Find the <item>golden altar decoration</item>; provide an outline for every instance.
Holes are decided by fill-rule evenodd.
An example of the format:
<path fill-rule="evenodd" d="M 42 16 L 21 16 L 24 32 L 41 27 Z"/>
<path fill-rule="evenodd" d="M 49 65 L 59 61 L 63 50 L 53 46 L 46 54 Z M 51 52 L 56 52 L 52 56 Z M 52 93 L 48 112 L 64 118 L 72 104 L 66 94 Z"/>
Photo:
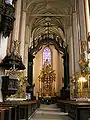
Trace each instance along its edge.
<path fill-rule="evenodd" d="M 71 85 L 70 83 L 71 89 L 70 93 L 71 91 L 71 97 L 74 98 L 90 98 L 90 58 L 87 56 L 90 56 L 90 52 L 89 54 L 87 50 L 86 52 L 87 44 L 87 42 L 86 41 L 82 41 L 81 44 L 81 54 L 80 58 L 79 63 L 80 70 L 73 75 L 72 74 L 71 81 Z"/>
<path fill-rule="evenodd" d="M 24 75 L 24 71 L 18 71 L 15 69 L 11 69 L 13 70 L 9 70 L 6 72 L 6 76 L 7 75 L 12 78 L 17 78 L 18 80 L 18 89 L 15 94 L 10 96 L 10 98 L 26 98 L 26 87 L 28 83 L 27 81 L 27 77 Z"/>
<path fill-rule="evenodd" d="M 80 68 L 80 72 L 76 72 L 72 77 L 71 80 L 71 97 L 74 98 L 90 98 L 90 69 L 89 71 L 90 68 L 88 67 L 89 61 L 84 61 L 80 60 L 79 64 Z"/>
<path fill-rule="evenodd" d="M 53 70 L 51 64 L 45 64 L 40 72 L 40 75 L 38 76 L 39 82 L 39 97 L 46 97 L 51 96 L 51 97 L 55 96 L 55 91 L 56 93 L 55 88 L 55 79 L 56 77 L 55 70 Z"/>

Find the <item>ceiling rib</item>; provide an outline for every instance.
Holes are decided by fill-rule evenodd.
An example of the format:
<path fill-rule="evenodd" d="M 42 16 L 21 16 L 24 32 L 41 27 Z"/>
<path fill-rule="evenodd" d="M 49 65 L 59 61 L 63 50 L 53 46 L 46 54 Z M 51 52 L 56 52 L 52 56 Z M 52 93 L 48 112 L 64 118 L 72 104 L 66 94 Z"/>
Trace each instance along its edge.
<path fill-rule="evenodd" d="M 70 17 L 70 14 L 33 14 L 30 16 L 39 17 L 55 17 L 53 16 L 58 17 L 60 16 L 61 18 L 61 16 L 66 17 Z"/>

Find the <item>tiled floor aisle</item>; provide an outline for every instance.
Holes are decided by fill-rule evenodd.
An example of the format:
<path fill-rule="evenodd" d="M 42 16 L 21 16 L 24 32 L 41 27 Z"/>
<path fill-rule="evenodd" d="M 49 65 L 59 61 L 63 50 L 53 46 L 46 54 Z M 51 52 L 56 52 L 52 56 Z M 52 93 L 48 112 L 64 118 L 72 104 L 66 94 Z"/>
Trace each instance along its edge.
<path fill-rule="evenodd" d="M 46 105 L 42 104 L 39 109 L 38 109 L 34 115 L 30 120 L 69 120 L 68 116 L 66 115 L 69 113 L 60 112 L 60 109 L 55 106 L 57 105 L 54 104 L 50 105 Z"/>

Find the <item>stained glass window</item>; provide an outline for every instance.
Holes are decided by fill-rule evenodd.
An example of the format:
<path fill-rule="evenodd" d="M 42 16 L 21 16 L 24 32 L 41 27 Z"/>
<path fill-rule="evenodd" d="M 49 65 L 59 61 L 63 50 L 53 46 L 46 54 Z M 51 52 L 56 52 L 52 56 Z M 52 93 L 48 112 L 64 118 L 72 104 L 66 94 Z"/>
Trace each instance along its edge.
<path fill-rule="evenodd" d="M 8 4 L 12 5 L 12 1 L 14 0 L 5 0 L 5 3 Z"/>
<path fill-rule="evenodd" d="M 43 52 L 43 66 L 47 61 L 47 64 L 51 64 L 51 51 L 49 47 L 46 47 Z"/>

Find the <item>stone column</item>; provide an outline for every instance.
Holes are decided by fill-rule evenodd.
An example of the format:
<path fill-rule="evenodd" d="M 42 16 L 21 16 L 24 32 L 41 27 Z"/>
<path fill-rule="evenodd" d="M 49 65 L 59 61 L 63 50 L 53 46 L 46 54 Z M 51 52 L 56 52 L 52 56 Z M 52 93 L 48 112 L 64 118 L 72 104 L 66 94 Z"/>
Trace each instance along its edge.
<path fill-rule="evenodd" d="M 52 62 L 53 70 L 55 70 L 56 77 L 55 82 L 55 91 L 58 96 L 58 62 L 59 62 L 58 58 L 59 58 L 57 50 L 54 48 L 54 47 L 53 45 L 51 51 L 52 49 Z"/>
<path fill-rule="evenodd" d="M 73 27 L 71 25 L 67 30 L 67 35 L 68 45 L 68 49 L 69 53 L 68 51 L 69 55 L 69 76 L 71 77 L 74 73 L 74 47 L 73 43 L 74 45 L 73 38 L 73 29 L 72 31 Z"/>
<path fill-rule="evenodd" d="M 74 48 L 75 48 L 74 42 L 75 42 L 74 40 L 74 34 L 73 33 L 77 31 L 73 31 L 73 24 L 72 24 L 72 26 L 71 26 L 67 29 L 68 49 L 69 52 L 68 52 L 69 53 L 69 85 L 70 85 L 69 91 L 70 90 L 70 99 L 72 99 L 72 90 L 73 90 L 73 85 L 71 81 L 72 76 L 75 74 L 75 60 L 74 61 L 75 53 L 74 53 Z M 73 18 L 73 14 L 72 14 L 72 18 Z M 75 89 L 75 85 L 74 85 L 74 89 Z M 78 65 L 78 63 L 76 63 Z M 73 23 L 73 21 L 72 22 Z M 76 43 L 78 43 L 76 42 Z M 73 20 L 73 19 L 72 20 Z M 76 57 L 77 58 L 77 57 Z M 68 87 L 69 87 L 69 86 Z"/>
<path fill-rule="evenodd" d="M 85 6 L 86 18 L 87 31 L 87 35 L 90 31 L 90 23 L 89 10 L 89 4 L 88 0 L 84 0 L 85 2 Z"/>
<path fill-rule="evenodd" d="M 86 41 L 86 28 L 85 15 L 85 11 L 84 4 L 84 0 L 78 0 L 79 6 L 78 5 L 79 9 L 79 19 L 80 25 L 81 37 L 81 41 Z"/>
<path fill-rule="evenodd" d="M 79 5 L 78 3 L 79 12 L 79 16 L 80 30 L 80 41 L 81 45 L 80 48 L 81 52 L 80 50 L 80 56 L 82 60 L 88 59 L 87 58 L 87 35 L 86 30 L 87 32 L 86 25 L 85 12 L 85 8 L 84 3 L 85 5 L 84 0 L 78 0 Z"/>
<path fill-rule="evenodd" d="M 73 14 L 73 37 L 74 51 L 74 62 L 75 72 L 78 72 L 79 70 L 79 46 L 78 33 L 78 27 L 77 14 L 75 11 Z"/>
<path fill-rule="evenodd" d="M 13 40 L 19 40 L 20 30 L 21 25 L 20 27 L 21 23 L 21 0 L 17 0 L 16 5 L 15 15 L 16 21 L 15 19 L 14 25 L 13 36 Z"/>
<path fill-rule="evenodd" d="M 28 69 L 28 45 L 29 44 L 25 43 L 24 48 L 24 62 L 23 62 L 26 68 L 24 71 L 25 76 L 26 76 L 29 74 L 27 73 Z"/>
<path fill-rule="evenodd" d="M 65 49 L 65 52 L 63 56 L 64 64 L 64 89 L 67 89 L 69 82 L 69 55 L 67 50 L 67 46 Z"/>
<path fill-rule="evenodd" d="M 60 96 L 60 91 L 62 88 L 63 86 L 64 88 L 64 80 L 63 82 L 64 74 L 64 69 L 63 60 L 62 56 L 64 56 L 62 54 L 58 53 L 59 55 L 58 68 L 58 86 L 59 94 Z"/>
<path fill-rule="evenodd" d="M 0 64 L 2 60 L 6 55 L 7 49 L 8 36 L 7 38 L 6 38 L 2 36 L 2 33 L 0 36 Z M 2 68 L 0 68 L 0 75 L 3 75 L 4 73 L 4 69 Z"/>
<path fill-rule="evenodd" d="M 29 26 L 26 26 L 25 39 L 24 52 L 24 64 L 26 68 L 24 71 L 25 71 L 25 73 L 26 77 L 28 73 L 27 74 L 28 68 L 28 54 L 29 42 L 29 35 L 30 31 L 29 30 Z"/>
<path fill-rule="evenodd" d="M 26 12 L 24 11 L 22 11 L 22 15 L 21 28 L 20 41 L 20 54 L 22 58 L 22 61 L 24 61 L 24 50 L 25 38 L 25 32 L 26 20 Z"/>

